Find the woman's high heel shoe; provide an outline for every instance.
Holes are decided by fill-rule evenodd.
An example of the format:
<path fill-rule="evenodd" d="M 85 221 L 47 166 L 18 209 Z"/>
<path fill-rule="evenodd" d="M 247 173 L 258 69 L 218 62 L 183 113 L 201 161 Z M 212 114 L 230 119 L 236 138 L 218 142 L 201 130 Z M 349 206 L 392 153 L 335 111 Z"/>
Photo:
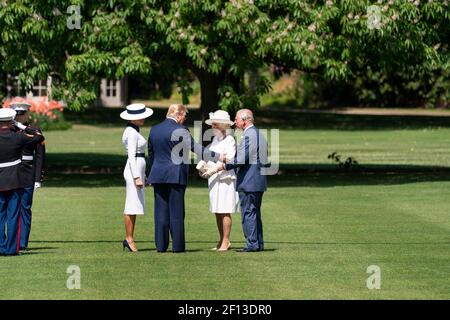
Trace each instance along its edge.
<path fill-rule="evenodd" d="M 222 252 L 227 251 L 231 249 L 231 243 L 230 241 L 226 249 L 217 249 L 218 252 Z"/>
<path fill-rule="evenodd" d="M 212 251 L 217 251 L 220 247 L 221 242 L 219 242 L 215 247 L 210 249 Z"/>
<path fill-rule="evenodd" d="M 134 251 L 133 251 L 130 245 L 127 240 L 124 240 L 123 243 L 123 249 L 124 251 L 126 247 L 129 251 L 130 252 L 135 252 L 138 250 Z M 131 242 L 131 243 L 135 243 L 133 242 L 135 241 Z"/>

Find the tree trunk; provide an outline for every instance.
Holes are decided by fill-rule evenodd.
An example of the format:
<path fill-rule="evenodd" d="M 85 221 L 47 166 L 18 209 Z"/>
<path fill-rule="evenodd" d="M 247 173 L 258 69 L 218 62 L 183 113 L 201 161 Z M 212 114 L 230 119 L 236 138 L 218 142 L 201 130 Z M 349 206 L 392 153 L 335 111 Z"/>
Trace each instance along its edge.
<path fill-rule="evenodd" d="M 249 86 L 248 90 L 250 94 L 255 95 L 256 95 L 257 89 L 257 85 L 259 77 L 259 72 L 257 71 L 258 70 L 248 71 L 249 83 L 248 87 Z"/>
<path fill-rule="evenodd" d="M 211 127 L 205 124 L 205 120 L 209 119 L 209 113 L 219 109 L 219 97 L 218 90 L 220 86 L 224 79 L 221 75 L 214 75 L 202 70 L 193 70 L 193 71 L 199 80 L 200 84 L 201 92 L 201 101 L 200 105 L 202 125 L 202 138 L 205 131 Z M 211 142 L 209 141 L 202 141 L 202 144 L 206 146 Z"/>

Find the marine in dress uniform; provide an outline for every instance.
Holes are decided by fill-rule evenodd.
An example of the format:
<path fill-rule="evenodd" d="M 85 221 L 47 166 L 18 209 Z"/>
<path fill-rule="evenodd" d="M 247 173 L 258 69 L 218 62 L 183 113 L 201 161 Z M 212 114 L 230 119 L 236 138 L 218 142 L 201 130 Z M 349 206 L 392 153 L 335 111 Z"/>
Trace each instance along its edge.
<path fill-rule="evenodd" d="M 2 152 L 0 154 L 0 255 L 15 255 L 19 253 L 20 237 L 20 222 L 21 200 L 23 193 L 23 189 L 26 185 L 26 181 L 24 181 L 20 173 L 20 167 L 23 149 L 25 146 L 40 143 L 44 141 L 44 137 L 38 133 L 34 135 L 29 135 L 23 132 L 16 132 L 12 130 L 12 122 L 16 114 L 15 110 L 2 108 L 0 111 L 0 149 Z"/>
<path fill-rule="evenodd" d="M 31 229 L 32 217 L 32 207 L 34 191 L 40 187 L 44 177 L 45 145 L 44 143 L 26 145 L 22 154 L 22 162 L 20 166 L 21 173 L 25 186 L 21 202 L 21 216 L 20 221 L 21 223 L 20 250 L 26 250 L 28 246 L 29 237 Z M 15 119 L 17 121 L 15 127 L 17 131 L 24 131 L 27 133 L 33 133 L 38 132 L 42 134 L 41 128 L 35 128 L 28 125 L 28 111 L 31 105 L 27 103 L 21 102 L 19 103 L 11 103 L 10 108 L 17 112 Z"/>

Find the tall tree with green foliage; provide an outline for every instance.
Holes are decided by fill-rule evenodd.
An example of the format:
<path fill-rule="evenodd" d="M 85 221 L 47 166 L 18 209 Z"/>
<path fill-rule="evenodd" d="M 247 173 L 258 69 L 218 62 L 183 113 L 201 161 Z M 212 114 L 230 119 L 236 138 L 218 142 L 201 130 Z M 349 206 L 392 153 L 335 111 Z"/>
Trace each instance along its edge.
<path fill-rule="evenodd" d="M 172 1 L 150 0 L 110 0 L 106 1 L 62 0 L 2 0 L 0 11 L 0 58 L 1 72 L 18 74 L 22 83 L 28 86 L 49 72 L 57 77 L 52 92 L 55 98 L 66 100 L 73 109 L 82 109 L 97 96 L 99 78 L 121 78 L 127 75 L 147 74 L 157 69 L 173 76 L 185 97 L 191 93 L 187 74 L 194 73 L 201 85 L 201 108 L 204 115 L 217 108 L 233 109 L 245 106 L 252 107 L 259 105 L 259 96 L 268 91 L 270 84 L 267 78 L 257 77 L 250 87 L 245 75 L 254 73 L 260 68 L 274 64 L 287 70 L 296 69 L 314 73 L 328 79 L 345 79 L 364 69 L 371 73 L 374 68 L 386 73 L 393 71 L 448 75 L 450 57 L 448 44 L 450 13 L 448 1 L 426 0 L 381 0 L 377 1 L 357 0 L 298 1 L 286 0 L 184 0 Z M 66 13 L 70 5 L 79 5 L 81 29 L 69 29 L 66 20 L 74 15 Z"/>

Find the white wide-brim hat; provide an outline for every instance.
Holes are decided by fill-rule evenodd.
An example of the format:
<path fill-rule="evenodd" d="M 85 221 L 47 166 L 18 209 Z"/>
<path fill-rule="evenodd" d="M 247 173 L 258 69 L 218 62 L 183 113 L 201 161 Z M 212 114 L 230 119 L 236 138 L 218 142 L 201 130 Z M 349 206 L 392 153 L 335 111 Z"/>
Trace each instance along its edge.
<path fill-rule="evenodd" d="M 3 122 L 10 121 L 14 120 L 14 119 L 16 115 L 16 111 L 15 111 L 10 108 L 1 108 L 0 111 L 0 121 Z"/>
<path fill-rule="evenodd" d="M 151 116 L 153 114 L 153 110 L 149 108 L 148 108 L 143 104 L 132 104 L 127 106 L 125 111 L 123 111 L 120 115 L 121 118 L 125 120 L 137 120 L 144 119 Z"/>
<path fill-rule="evenodd" d="M 230 125 L 230 126 L 234 124 L 234 122 L 230 120 L 230 116 L 227 111 L 222 110 L 218 110 L 212 113 L 209 113 L 209 119 L 205 121 L 206 124 L 211 125 L 214 123 L 226 124 Z"/>
<path fill-rule="evenodd" d="M 10 108 L 16 111 L 28 111 L 31 106 L 29 103 L 25 102 L 11 102 L 9 105 Z"/>

